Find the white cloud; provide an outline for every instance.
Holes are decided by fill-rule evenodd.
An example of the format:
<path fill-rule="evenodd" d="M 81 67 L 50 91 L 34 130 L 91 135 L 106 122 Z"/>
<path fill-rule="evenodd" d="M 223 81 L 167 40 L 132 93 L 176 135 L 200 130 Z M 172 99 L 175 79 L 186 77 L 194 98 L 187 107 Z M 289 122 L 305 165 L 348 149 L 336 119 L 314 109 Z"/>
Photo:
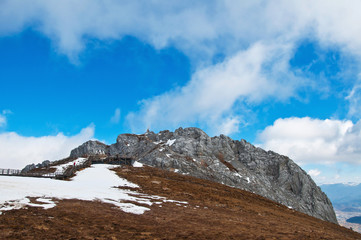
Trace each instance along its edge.
<path fill-rule="evenodd" d="M 348 116 L 360 118 L 361 116 L 361 104 L 360 106 L 361 100 L 361 85 L 360 83 L 356 83 L 348 95 L 345 99 L 348 101 L 349 101 L 349 105 Z"/>
<path fill-rule="evenodd" d="M 289 118 L 276 120 L 273 125 L 269 126 L 262 131 L 258 137 L 262 147 L 288 156 L 300 164 L 308 164 L 312 163 L 329 164 L 339 162 L 344 162 L 357 164 L 361 164 L 361 134 L 361 121 L 354 124 L 350 121 L 333 120 L 327 119 L 326 120 L 314 119 L 307 117 L 302 118 Z"/>
<path fill-rule="evenodd" d="M 237 132 L 239 131 L 239 127 L 241 124 L 241 122 L 239 118 L 235 117 L 233 118 L 229 118 L 224 120 L 221 124 L 218 131 L 223 134 L 228 135 L 232 133 Z"/>
<path fill-rule="evenodd" d="M 115 109 L 114 115 L 111 117 L 110 122 L 114 124 L 118 124 L 120 120 L 121 112 L 119 108 Z"/>
<path fill-rule="evenodd" d="M 308 174 L 312 177 L 314 178 L 315 177 L 319 176 L 321 173 L 318 169 L 312 169 L 308 171 Z"/>
<path fill-rule="evenodd" d="M 361 54 L 361 26 L 356 23 L 361 21 L 361 17 L 358 11 L 361 7 L 361 3 L 357 0 L 339 1 L 320 0 L 315 2 L 310 0 L 296 1 L 277 0 L 273 1 L 260 0 L 256 1 L 219 0 L 209 1 L 198 1 L 182 0 L 170 2 L 166 0 L 121 1 L 113 0 L 102 1 L 94 0 L 79 0 L 75 2 L 70 0 L 57 1 L 53 0 L 34 0 L 30 2 L 26 2 L 19 0 L 5 0 L 0 2 L 0 34 L 5 35 L 21 31 L 30 26 L 43 33 L 53 40 L 59 51 L 71 56 L 83 50 L 89 37 L 107 41 L 121 38 L 126 35 L 132 35 L 149 43 L 159 49 L 169 45 L 175 45 L 189 55 L 198 56 L 200 52 L 202 56 L 208 56 L 216 50 L 222 50 L 228 55 L 243 49 L 250 44 L 259 41 L 279 40 L 295 41 L 305 37 L 313 36 L 325 44 L 337 44 L 354 53 Z"/>
<path fill-rule="evenodd" d="M 265 99 L 270 98 L 281 100 L 286 99 L 295 94 L 295 89 L 306 82 L 289 72 L 288 60 L 289 60 L 288 50 L 290 46 L 279 44 L 267 45 L 260 43 L 256 43 L 246 50 L 238 53 L 221 63 L 199 70 L 192 76 L 192 80 L 184 87 L 171 91 L 159 96 L 143 101 L 140 112 L 128 114 L 128 120 L 133 126 L 133 130 L 143 131 L 147 128 L 160 129 L 171 126 L 175 127 L 181 124 L 191 124 L 197 122 L 202 122 L 209 126 L 211 126 L 214 134 L 223 133 L 229 134 L 238 130 L 238 125 L 241 119 L 237 116 L 232 116 L 235 103 L 241 101 L 251 104 L 257 103 Z"/>
<path fill-rule="evenodd" d="M 229 118 L 245 118 L 239 113 L 235 113 L 233 109 L 235 104 L 240 101 L 249 102 L 253 104 L 271 97 L 277 100 L 291 97 L 300 87 L 317 84 L 316 79 L 313 83 L 300 79 L 295 79 L 286 64 L 292 55 L 294 44 L 310 37 L 324 47 L 336 47 L 342 52 L 350 54 L 360 61 L 361 57 L 361 25 L 356 23 L 361 22 L 361 2 L 356 0 L 342 1 L 323 0 L 315 1 L 308 0 L 298 1 L 276 0 L 243 1 L 231 0 L 198 1 L 182 0 L 170 2 L 166 0 L 120 1 L 112 0 L 102 1 L 80 0 L 76 1 L 36 0 L 29 2 L 18 0 L 5 0 L 0 2 L 0 35 L 7 35 L 19 32 L 26 28 L 31 27 L 49 37 L 60 53 L 65 54 L 73 61 L 77 62 L 77 55 L 85 48 L 89 38 L 99 39 L 105 43 L 120 39 L 127 35 L 134 36 L 158 49 L 173 45 L 189 56 L 196 65 L 196 70 L 190 82 L 180 89 L 174 89 L 151 99 L 144 100 L 139 112 L 130 114 L 128 118 L 135 129 L 145 129 L 154 125 L 170 127 L 181 124 L 193 123 L 208 126 L 216 132 L 220 131 L 219 126 L 225 125 Z M 215 53 L 225 54 L 226 58 L 223 63 L 212 65 L 212 58 Z M 359 98 L 353 98 L 355 103 L 350 107 L 359 105 Z"/>
<path fill-rule="evenodd" d="M 0 127 L 2 127 L 6 126 L 7 122 L 7 120 L 5 116 L 0 114 Z"/>
<path fill-rule="evenodd" d="M 57 160 L 69 156 L 71 150 L 80 145 L 94 136 L 95 126 L 91 125 L 81 130 L 81 132 L 73 136 L 65 136 L 62 132 L 54 136 L 30 137 L 25 137 L 13 132 L 0 133 L 0 168 L 11 168 L 20 169 L 31 163 L 39 163 L 45 160 Z"/>
<path fill-rule="evenodd" d="M 7 119 L 6 115 L 13 113 L 11 111 L 6 109 L 5 111 L 4 109 L 0 115 L 0 127 L 5 127 L 7 124 Z"/>

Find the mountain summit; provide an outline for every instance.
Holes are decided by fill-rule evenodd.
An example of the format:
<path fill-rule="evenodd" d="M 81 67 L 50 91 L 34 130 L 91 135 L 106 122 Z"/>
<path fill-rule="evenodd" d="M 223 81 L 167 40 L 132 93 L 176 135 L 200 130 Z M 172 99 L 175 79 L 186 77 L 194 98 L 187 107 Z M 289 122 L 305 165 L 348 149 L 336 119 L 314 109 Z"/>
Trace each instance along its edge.
<path fill-rule="evenodd" d="M 238 141 L 223 135 L 210 138 L 203 130 L 196 128 L 180 128 L 172 132 L 167 130 L 156 133 L 148 131 L 142 135 L 128 134 L 120 134 L 115 144 L 107 145 L 97 141 L 88 141 L 71 151 L 70 157 L 82 157 L 89 156 L 102 161 L 116 157 L 126 159 L 132 159 L 147 165 L 204 179 L 210 180 L 255 193 L 282 204 L 296 210 L 329 222 L 338 223 L 331 203 L 328 198 L 315 183 L 310 176 L 288 157 L 256 147 L 244 140 Z"/>

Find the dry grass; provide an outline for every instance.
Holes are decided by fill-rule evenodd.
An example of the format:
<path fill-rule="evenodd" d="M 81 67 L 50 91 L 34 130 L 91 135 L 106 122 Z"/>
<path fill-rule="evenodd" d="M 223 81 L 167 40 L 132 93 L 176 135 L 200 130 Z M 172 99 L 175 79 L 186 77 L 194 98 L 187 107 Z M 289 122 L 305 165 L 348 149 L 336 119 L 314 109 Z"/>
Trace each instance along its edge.
<path fill-rule="evenodd" d="M 230 163 L 226 161 L 225 161 L 223 153 L 219 153 L 218 155 L 217 153 L 217 158 L 227 167 L 228 167 L 229 170 L 234 172 L 238 172 L 238 170 Z"/>
<path fill-rule="evenodd" d="M 361 235 L 350 230 L 331 223 L 322 221 L 294 211 L 254 194 L 212 182 L 148 167 L 138 168 L 126 167 L 116 169 L 117 174 L 141 186 L 138 191 L 161 196 L 180 201 L 188 201 L 186 205 L 179 205 L 170 202 L 151 206 L 151 210 L 142 215 L 136 215 L 123 212 L 111 205 L 98 202 L 90 202 L 75 200 L 60 200 L 56 208 L 45 210 L 38 208 L 33 208 L 9 211 L 0 216 L 0 239 L 361 239 Z"/>

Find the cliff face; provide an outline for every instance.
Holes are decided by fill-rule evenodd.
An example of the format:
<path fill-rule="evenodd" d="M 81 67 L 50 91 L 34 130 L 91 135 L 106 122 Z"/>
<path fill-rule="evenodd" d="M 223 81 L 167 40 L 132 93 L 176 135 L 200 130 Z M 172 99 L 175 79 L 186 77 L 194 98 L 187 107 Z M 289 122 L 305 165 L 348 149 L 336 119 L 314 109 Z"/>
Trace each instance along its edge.
<path fill-rule="evenodd" d="M 126 158 L 133 158 L 142 163 L 156 167 L 222 183 L 231 186 L 253 192 L 304 213 L 330 222 L 337 223 L 336 217 L 330 200 L 313 181 L 310 176 L 289 158 L 254 146 L 244 140 L 237 141 L 223 135 L 211 138 L 199 128 L 179 128 L 175 132 L 165 131 L 158 133 L 148 132 L 142 135 L 126 134 L 119 135 L 116 143 L 108 146 L 98 142 L 90 141 L 85 143 L 71 152 L 71 157 L 79 157 L 85 155 L 94 155 L 98 154 L 112 156 L 116 155 Z"/>

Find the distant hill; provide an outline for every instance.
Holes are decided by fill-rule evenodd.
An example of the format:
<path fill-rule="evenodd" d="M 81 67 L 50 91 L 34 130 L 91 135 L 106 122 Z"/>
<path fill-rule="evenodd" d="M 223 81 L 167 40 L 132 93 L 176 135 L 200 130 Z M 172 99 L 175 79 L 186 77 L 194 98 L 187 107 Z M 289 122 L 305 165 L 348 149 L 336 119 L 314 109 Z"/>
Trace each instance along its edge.
<path fill-rule="evenodd" d="M 359 217 L 354 217 L 347 219 L 347 222 L 352 223 L 354 223 L 361 224 L 361 216 L 357 216 Z"/>
<path fill-rule="evenodd" d="M 341 184 L 330 184 L 320 185 L 321 189 L 325 192 L 332 202 L 334 207 L 339 210 L 341 210 L 347 212 L 355 212 L 360 211 L 361 213 L 361 184 L 343 184 L 339 183 Z"/>

